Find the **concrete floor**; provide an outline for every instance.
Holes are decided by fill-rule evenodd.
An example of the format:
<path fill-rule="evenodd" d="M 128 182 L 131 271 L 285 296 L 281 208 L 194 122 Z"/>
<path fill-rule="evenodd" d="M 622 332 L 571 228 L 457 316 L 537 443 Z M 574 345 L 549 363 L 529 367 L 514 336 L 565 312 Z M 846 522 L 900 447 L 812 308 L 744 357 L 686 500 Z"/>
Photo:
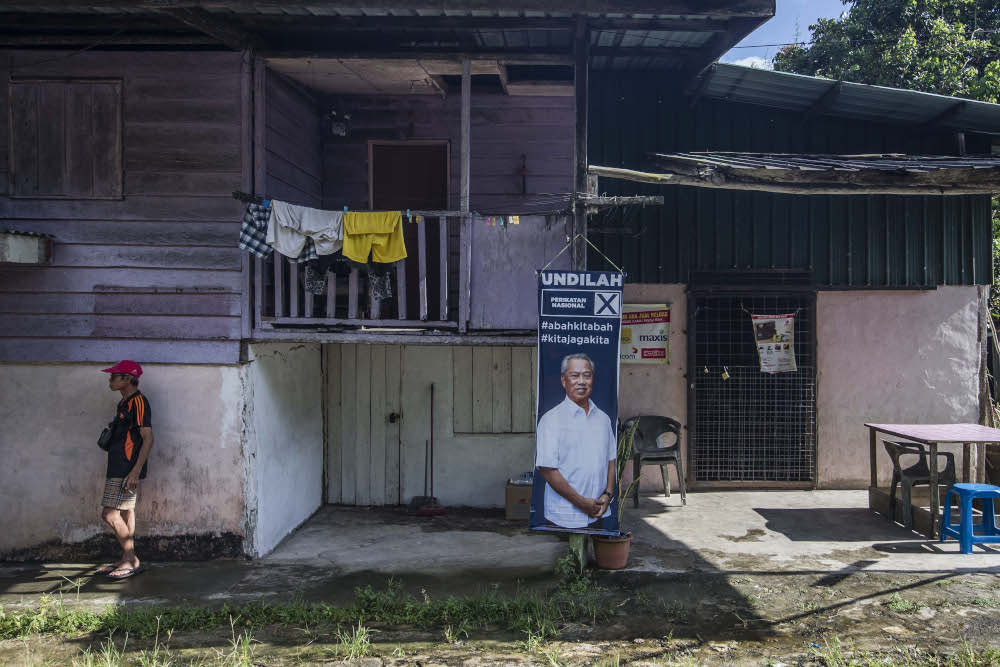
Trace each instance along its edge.
<path fill-rule="evenodd" d="M 257 561 L 227 560 L 149 564 L 148 572 L 118 583 L 94 574 L 95 564 L 0 564 L 0 605 L 36 604 L 38 594 L 61 595 L 64 600 L 99 606 L 116 603 L 208 603 L 294 595 L 308 599 L 351 601 L 355 585 L 382 585 L 386 575 L 396 576 L 406 585 L 433 588 L 437 595 L 474 593 L 486 586 L 512 588 L 546 583 L 554 561 L 566 552 L 564 537 L 529 532 L 524 522 L 507 522 L 498 511 L 453 510 L 447 516 L 432 518 L 408 517 L 401 508 L 370 509 L 329 506 L 322 509 L 264 559 Z M 961 555 L 954 540 L 940 545 L 868 511 L 866 491 L 690 492 L 687 505 L 681 508 L 679 495 L 642 497 L 639 509 L 627 508 L 624 526 L 634 534 L 629 572 L 652 575 L 697 571 L 736 574 L 799 573 L 902 572 L 999 573 L 1000 545 L 977 546 L 972 555 Z"/>
<path fill-rule="evenodd" d="M 635 537 L 630 569 L 642 572 L 672 572 L 680 570 L 747 571 L 757 572 L 780 571 L 842 572 L 850 569 L 889 572 L 1000 572 L 1000 545 L 976 545 L 972 554 L 962 555 L 955 540 L 939 543 L 902 527 L 868 510 L 868 490 L 819 490 L 815 491 L 741 491 L 688 493 L 686 506 L 682 507 L 679 494 L 642 497 L 639 509 L 628 508 L 624 519 Z"/>

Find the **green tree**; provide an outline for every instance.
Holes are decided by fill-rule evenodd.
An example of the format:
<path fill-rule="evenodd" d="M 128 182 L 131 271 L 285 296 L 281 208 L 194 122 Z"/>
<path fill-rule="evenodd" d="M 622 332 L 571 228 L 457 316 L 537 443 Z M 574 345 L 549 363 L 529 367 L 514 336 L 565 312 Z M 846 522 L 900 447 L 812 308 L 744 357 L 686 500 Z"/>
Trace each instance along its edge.
<path fill-rule="evenodd" d="M 860 83 L 902 88 L 992 102 L 1000 102 L 1000 3 L 994 0 L 842 0 L 850 8 L 840 19 L 821 19 L 810 27 L 812 34 L 808 45 L 787 46 L 775 56 L 773 63 L 776 70 L 805 74 Z"/>
<path fill-rule="evenodd" d="M 776 70 L 862 83 L 914 90 L 996 103 L 1000 102 L 1000 0 L 842 0 L 849 10 L 839 19 L 819 19 L 817 24 L 809 26 L 812 34 L 808 44 L 788 46 L 776 54 L 772 64 Z M 994 320 L 1000 320 L 1000 291 L 996 282 L 1000 269 L 1000 200 L 993 198 L 993 219 L 994 285 L 991 291 L 990 307 Z"/>

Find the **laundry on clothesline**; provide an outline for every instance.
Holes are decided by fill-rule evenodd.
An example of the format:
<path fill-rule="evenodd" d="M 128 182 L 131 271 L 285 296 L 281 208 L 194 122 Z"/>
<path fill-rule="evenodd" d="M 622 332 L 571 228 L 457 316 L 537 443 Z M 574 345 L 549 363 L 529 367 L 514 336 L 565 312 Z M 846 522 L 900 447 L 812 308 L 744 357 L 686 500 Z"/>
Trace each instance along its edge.
<path fill-rule="evenodd" d="M 302 254 L 308 238 L 314 242 L 316 255 L 327 255 L 339 251 L 343 245 L 344 231 L 343 222 L 344 214 L 340 211 L 330 211 L 299 206 L 280 201 L 272 201 L 271 213 L 266 238 L 267 243 L 278 252 L 290 258 L 297 258 Z"/>
<path fill-rule="evenodd" d="M 393 263 L 407 257 L 401 221 L 403 214 L 399 211 L 384 211 L 382 212 L 348 212 L 344 214 L 343 227 L 344 231 L 343 248 L 343 256 L 360 263 L 367 263 L 370 253 L 372 261 L 380 263 Z"/>
<path fill-rule="evenodd" d="M 316 209 L 268 199 L 245 193 L 234 193 L 234 197 L 247 203 L 241 226 L 239 247 L 262 259 L 268 258 L 275 250 L 293 263 L 306 263 L 306 290 L 320 295 L 326 290 L 326 276 L 329 271 L 349 272 L 348 260 L 365 266 L 369 261 L 382 264 L 392 264 L 407 257 L 402 225 L 403 215 L 402 211 L 360 211 Z M 383 280 L 381 292 L 391 294 L 391 285 Z M 422 216 L 410 215 L 408 210 L 406 220 L 422 222 Z M 340 258 L 335 262 L 316 261 L 332 255 Z"/>
<path fill-rule="evenodd" d="M 270 256 L 274 249 L 266 241 L 268 222 L 271 213 L 270 208 L 261 204 L 249 203 L 246 207 L 242 221 L 238 247 L 264 259 Z"/>
<path fill-rule="evenodd" d="M 242 220 L 238 247 L 262 259 L 269 258 L 275 249 L 267 243 L 267 234 L 271 213 L 270 200 L 263 200 L 263 203 L 251 202 L 247 204 Z M 292 262 L 303 262 L 317 259 L 318 256 L 312 239 L 307 239 L 299 256 L 288 259 Z"/>

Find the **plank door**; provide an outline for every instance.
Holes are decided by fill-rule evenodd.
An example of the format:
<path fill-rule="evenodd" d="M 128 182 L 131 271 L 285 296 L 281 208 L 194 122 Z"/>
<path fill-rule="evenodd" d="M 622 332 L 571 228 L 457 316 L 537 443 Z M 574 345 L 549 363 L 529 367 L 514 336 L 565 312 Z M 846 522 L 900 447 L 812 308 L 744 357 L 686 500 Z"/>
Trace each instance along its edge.
<path fill-rule="evenodd" d="M 326 346 L 327 364 L 327 503 L 353 505 L 393 505 L 400 503 L 400 420 L 401 346 L 386 345 L 345 344 Z"/>

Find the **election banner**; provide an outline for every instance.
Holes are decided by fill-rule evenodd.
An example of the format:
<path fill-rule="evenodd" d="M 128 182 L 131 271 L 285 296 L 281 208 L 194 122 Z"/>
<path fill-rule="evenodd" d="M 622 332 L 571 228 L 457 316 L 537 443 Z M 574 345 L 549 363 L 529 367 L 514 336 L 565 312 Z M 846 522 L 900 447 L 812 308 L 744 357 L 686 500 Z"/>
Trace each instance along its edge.
<path fill-rule="evenodd" d="M 621 363 L 636 364 L 669 364 L 670 307 L 666 304 L 624 304 L 622 315 L 620 357 Z"/>
<path fill-rule="evenodd" d="M 761 372 L 768 373 L 793 372 L 797 371 L 794 346 L 794 314 L 766 315 L 752 315 L 751 316 L 760 365 Z"/>
<path fill-rule="evenodd" d="M 623 274 L 617 272 L 544 270 L 538 275 L 538 349 L 536 451 L 529 525 L 536 530 L 618 536 L 618 491 L 615 477 L 620 333 L 622 310 Z"/>

